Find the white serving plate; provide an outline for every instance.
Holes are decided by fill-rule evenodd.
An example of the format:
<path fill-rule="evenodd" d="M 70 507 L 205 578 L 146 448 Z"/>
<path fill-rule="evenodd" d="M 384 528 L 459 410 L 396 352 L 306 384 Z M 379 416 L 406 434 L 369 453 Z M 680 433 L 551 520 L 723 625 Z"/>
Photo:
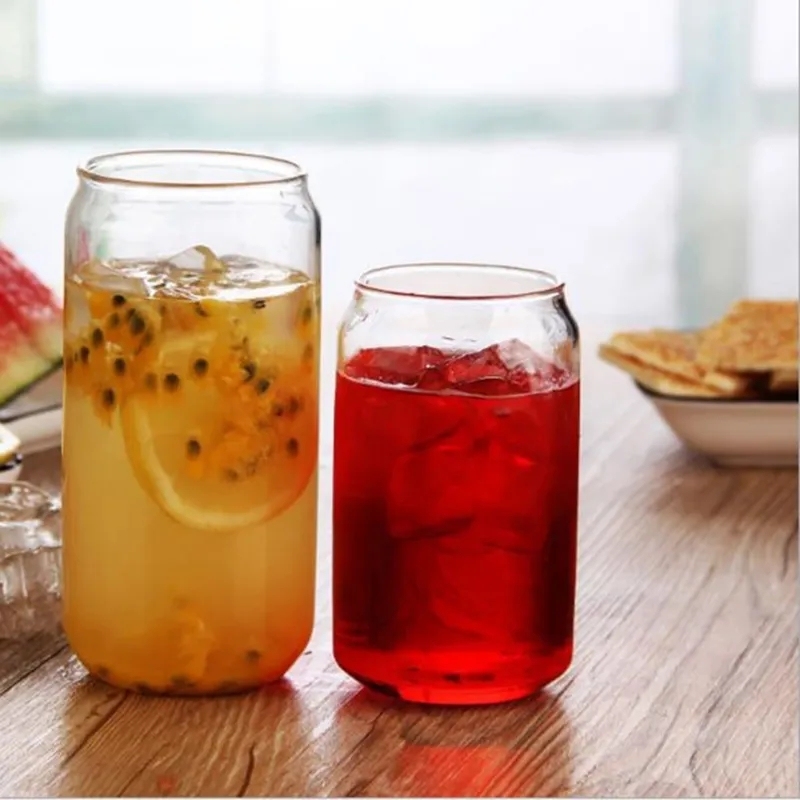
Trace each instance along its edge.
<path fill-rule="evenodd" d="M 730 398 L 685 398 L 661 395 L 637 383 L 637 387 L 652 403 L 663 420 L 689 449 L 705 455 L 716 464 L 726 467 L 798 467 L 798 403 L 796 399 L 780 399 L 761 401 Z"/>

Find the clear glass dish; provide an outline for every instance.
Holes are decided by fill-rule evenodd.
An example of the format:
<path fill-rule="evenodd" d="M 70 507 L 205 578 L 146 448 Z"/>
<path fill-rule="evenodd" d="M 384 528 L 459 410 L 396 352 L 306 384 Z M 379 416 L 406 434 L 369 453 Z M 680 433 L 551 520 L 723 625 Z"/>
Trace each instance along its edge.
<path fill-rule="evenodd" d="M 19 639 L 41 632 L 58 630 L 60 626 L 60 574 L 61 540 L 60 501 L 25 481 L 0 483 L 0 639 Z"/>

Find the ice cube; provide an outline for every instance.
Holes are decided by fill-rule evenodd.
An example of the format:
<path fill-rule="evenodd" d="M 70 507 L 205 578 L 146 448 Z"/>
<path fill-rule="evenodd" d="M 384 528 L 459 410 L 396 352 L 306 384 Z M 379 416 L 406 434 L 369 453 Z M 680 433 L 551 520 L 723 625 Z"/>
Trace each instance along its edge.
<path fill-rule="evenodd" d="M 440 536 L 456 533 L 468 527 L 477 511 L 475 481 L 479 479 L 480 466 L 473 457 L 469 449 L 459 442 L 459 432 L 453 435 L 435 440 L 433 444 L 406 452 L 395 461 L 390 476 L 388 488 L 388 509 L 389 531 L 392 536 L 400 539 Z"/>
<path fill-rule="evenodd" d="M 523 373 L 513 373 L 504 378 L 494 377 L 459 383 L 457 387 L 460 391 L 475 395 L 488 396 L 507 396 L 526 392 L 529 388 L 528 376 Z"/>
<path fill-rule="evenodd" d="M 530 635 L 531 598 L 534 593 L 535 570 L 531 569 L 530 554 L 522 555 L 510 548 L 489 547 L 479 537 L 483 527 L 477 524 L 461 541 L 446 542 L 436 557 L 436 572 L 430 595 L 430 614 L 442 628 L 441 637 L 451 640 L 455 632 L 465 642 L 472 640 L 483 642 L 512 640 L 521 635 Z"/>
<path fill-rule="evenodd" d="M 71 331 L 82 329 L 89 325 L 91 318 L 91 314 L 88 303 L 88 297 L 87 293 L 70 282 L 66 282 L 64 289 L 65 302 L 64 305 L 65 316 L 67 329 Z"/>
<path fill-rule="evenodd" d="M 236 254 L 220 255 L 219 260 L 227 270 L 235 285 L 264 287 L 277 286 L 281 287 L 288 284 L 305 282 L 306 276 L 302 273 L 273 263 Z"/>
<path fill-rule="evenodd" d="M 225 265 L 209 247 L 202 245 L 196 245 L 166 259 L 166 263 L 180 271 L 206 273 L 220 273 L 225 271 Z"/>
<path fill-rule="evenodd" d="M 427 401 L 439 403 L 459 425 L 426 442 L 416 444 L 395 461 L 390 476 L 387 495 L 387 525 L 393 541 L 392 570 L 398 589 L 399 636 L 410 636 L 415 640 L 403 643 L 410 647 L 425 647 L 441 641 L 487 641 L 527 632 L 532 624 L 529 600 L 537 576 L 530 563 L 542 555 L 548 521 L 546 516 L 549 473 L 539 460 L 527 430 L 528 416 L 511 406 L 496 416 L 494 404 L 476 403 L 468 398 L 430 396 Z"/>
<path fill-rule="evenodd" d="M 529 551 L 534 544 L 532 532 L 541 514 L 542 507 L 547 505 L 547 492 L 546 465 L 506 446 L 508 441 L 494 440 L 485 459 L 483 480 L 480 485 L 479 506 L 487 533 L 486 543 L 493 546 L 518 550 Z"/>
<path fill-rule="evenodd" d="M 563 385 L 568 376 L 567 370 L 555 363 L 561 356 L 554 353 L 552 358 L 546 358 L 523 342 L 516 339 L 511 339 L 496 345 L 498 354 L 513 375 L 526 376 L 529 390 L 541 392 L 554 389 Z"/>
<path fill-rule="evenodd" d="M 445 365 L 444 372 L 448 380 L 454 387 L 464 385 L 487 378 L 505 378 L 507 371 L 506 367 L 499 355 L 495 345 L 476 352 L 459 353 L 451 356 Z"/>
<path fill-rule="evenodd" d="M 452 387 L 443 369 L 437 366 L 428 366 L 423 371 L 414 385 L 418 389 L 433 392 L 442 392 Z"/>
<path fill-rule="evenodd" d="M 458 531 L 477 518 L 488 520 L 502 528 L 522 532 L 521 538 L 515 535 L 490 544 L 527 550 L 526 531 L 534 525 L 548 492 L 546 454 L 538 451 L 535 421 L 527 410 L 505 409 L 506 413 L 497 416 L 488 408 L 476 410 L 467 399 L 456 414 L 452 406 L 444 404 L 439 413 L 435 413 L 434 401 L 442 398 L 431 398 L 430 408 L 421 413 L 413 431 L 413 445 L 395 461 L 389 478 L 388 499 L 389 528 L 393 536 L 401 538 L 450 534 Z"/>
<path fill-rule="evenodd" d="M 517 338 L 498 343 L 492 347 L 500 361 L 510 370 L 521 368 L 530 373 L 534 373 L 549 363 L 529 346 Z"/>
<path fill-rule="evenodd" d="M 459 391 L 472 394 L 495 396 L 552 390 L 562 385 L 568 374 L 520 340 L 512 339 L 492 345 L 479 351 L 459 354 L 448 359 L 444 373 L 451 386 Z"/>
<path fill-rule="evenodd" d="M 395 588 L 395 623 L 390 629 L 397 640 L 395 644 L 414 649 L 438 648 L 445 642 L 452 647 L 462 644 L 510 639 L 517 635 L 530 633 L 530 609 L 536 571 L 531 568 L 531 555 L 514 549 L 486 545 L 486 526 L 476 519 L 456 535 L 396 540 L 391 559 L 391 581 Z"/>
<path fill-rule="evenodd" d="M 444 354 L 436 348 L 425 346 L 418 347 L 398 347 L 367 349 L 360 351 L 348 364 L 346 371 L 353 376 L 386 384 L 416 387 L 428 370 L 435 368 L 445 360 Z"/>
<path fill-rule="evenodd" d="M 472 394 L 494 396 L 520 393 L 528 390 L 529 384 L 527 374 L 519 367 L 510 368 L 502 359 L 497 344 L 476 352 L 462 353 L 451 356 L 447 361 L 442 371 L 449 387 L 461 392 Z"/>
<path fill-rule="evenodd" d="M 80 281 L 110 293 L 118 293 L 123 295 L 142 296 L 146 294 L 146 282 L 143 276 L 143 271 L 157 262 L 145 263 L 140 261 L 112 260 L 108 262 L 94 260 L 87 263 L 81 270 L 79 276 Z"/>

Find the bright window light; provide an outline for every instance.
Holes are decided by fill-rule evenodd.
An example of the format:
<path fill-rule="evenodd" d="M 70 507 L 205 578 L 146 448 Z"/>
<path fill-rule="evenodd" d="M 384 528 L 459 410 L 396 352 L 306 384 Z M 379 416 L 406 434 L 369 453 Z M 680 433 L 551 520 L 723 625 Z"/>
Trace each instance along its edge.
<path fill-rule="evenodd" d="M 260 0 L 136 0 L 129 2 L 99 0 L 40 0 L 39 25 L 40 78 L 42 89 L 47 92 L 97 92 L 166 94 L 220 92 L 244 93 L 263 91 L 267 84 L 268 16 L 269 4 Z"/>

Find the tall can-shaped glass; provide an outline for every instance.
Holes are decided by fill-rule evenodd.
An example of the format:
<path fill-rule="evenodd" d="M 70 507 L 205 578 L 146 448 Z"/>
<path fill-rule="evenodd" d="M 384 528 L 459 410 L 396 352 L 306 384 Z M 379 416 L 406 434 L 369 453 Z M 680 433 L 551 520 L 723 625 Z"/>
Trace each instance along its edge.
<path fill-rule="evenodd" d="M 505 701 L 529 695 L 564 672 L 572 659 L 577 537 L 579 441 L 579 347 L 577 326 L 566 304 L 563 284 L 549 274 L 525 268 L 464 264 L 416 264 L 378 268 L 362 275 L 340 329 L 335 406 L 333 545 L 334 656 L 341 667 L 363 684 L 411 701 L 448 704 L 475 704 Z"/>
<path fill-rule="evenodd" d="M 78 170 L 79 184 L 67 213 L 65 251 L 65 380 L 63 442 L 63 621 L 69 643 L 92 674 L 119 687 L 154 693 L 211 694 L 245 690 L 279 678 L 303 652 L 313 623 L 316 536 L 320 282 L 320 222 L 302 170 L 291 162 L 259 155 L 202 151 L 125 152 L 93 158 Z"/>

